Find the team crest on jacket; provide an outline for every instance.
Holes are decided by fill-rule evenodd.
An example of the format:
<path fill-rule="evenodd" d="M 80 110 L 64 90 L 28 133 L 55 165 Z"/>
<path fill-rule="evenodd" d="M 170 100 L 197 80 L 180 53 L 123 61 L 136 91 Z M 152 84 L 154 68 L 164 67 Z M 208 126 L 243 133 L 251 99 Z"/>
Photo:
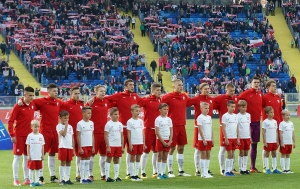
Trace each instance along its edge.
<path fill-rule="evenodd" d="M 279 100 L 276 101 L 279 103 Z"/>
<path fill-rule="evenodd" d="M 57 107 L 59 104 L 59 102 L 57 102 Z"/>
<path fill-rule="evenodd" d="M 185 97 L 183 95 L 183 100 L 185 100 Z"/>
<path fill-rule="evenodd" d="M 105 107 L 107 107 L 107 104 L 105 102 Z"/>
<path fill-rule="evenodd" d="M 258 95 L 261 97 L 261 94 Z"/>
<path fill-rule="evenodd" d="M 82 109 L 82 106 L 79 107 Z"/>
<path fill-rule="evenodd" d="M 158 98 L 158 102 L 161 102 L 160 98 L 159 100 Z"/>
<path fill-rule="evenodd" d="M 237 98 L 235 98 L 235 101 L 237 101 Z"/>
<path fill-rule="evenodd" d="M 212 100 L 210 100 L 210 103 L 212 103 Z"/>

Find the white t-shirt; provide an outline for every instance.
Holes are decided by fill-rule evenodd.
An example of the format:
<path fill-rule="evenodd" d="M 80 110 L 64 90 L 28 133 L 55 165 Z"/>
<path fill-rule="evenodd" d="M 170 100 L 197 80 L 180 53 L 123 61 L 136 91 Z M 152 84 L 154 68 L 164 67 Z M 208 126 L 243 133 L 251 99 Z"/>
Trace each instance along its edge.
<path fill-rule="evenodd" d="M 238 120 L 238 124 L 240 137 L 242 139 L 246 139 L 250 138 L 250 124 L 251 120 L 250 115 L 249 113 L 245 113 L 245 114 L 238 113 L 237 116 Z"/>
<path fill-rule="evenodd" d="M 197 125 L 202 126 L 202 130 L 205 140 L 209 141 L 212 140 L 212 121 L 211 116 L 207 115 L 205 116 L 202 114 L 198 116 L 197 121 Z M 198 131 L 198 140 L 202 140 L 202 138 L 200 134 L 199 133 Z"/>
<path fill-rule="evenodd" d="M 43 135 L 39 133 L 38 134 L 30 133 L 27 137 L 26 141 L 26 145 L 29 145 L 30 147 L 30 156 L 31 160 L 42 160 L 42 149 L 45 143 Z"/>
<path fill-rule="evenodd" d="M 136 22 L 135 18 L 132 18 L 132 23 L 135 23 Z"/>
<path fill-rule="evenodd" d="M 282 121 L 279 126 L 279 130 L 282 131 L 282 136 L 283 142 L 286 146 L 286 144 L 291 145 L 293 144 L 292 138 L 294 129 L 294 127 L 293 123 L 289 121 L 289 122 Z"/>
<path fill-rule="evenodd" d="M 163 117 L 159 116 L 155 119 L 155 127 L 158 127 L 159 129 L 159 133 L 161 136 L 163 140 L 169 140 L 170 138 L 170 128 L 173 127 L 172 121 L 171 118 L 167 117 Z"/>
<path fill-rule="evenodd" d="M 143 138 L 143 129 L 144 127 L 143 120 L 139 119 L 135 120 L 132 118 L 127 121 L 127 130 L 130 130 L 131 132 L 131 144 L 142 144 L 144 143 Z"/>
<path fill-rule="evenodd" d="M 226 132 L 228 140 L 229 139 L 236 139 L 237 137 L 237 114 L 229 114 L 228 112 L 226 113 L 222 116 L 222 124 L 225 124 L 226 125 L 225 129 L 226 127 Z"/>
<path fill-rule="evenodd" d="M 268 143 L 277 143 L 277 123 L 274 119 L 270 120 L 269 119 L 265 119 L 262 124 L 262 128 L 265 129 L 266 141 Z"/>
<path fill-rule="evenodd" d="M 66 125 L 64 125 L 60 123 L 60 124 L 57 125 L 56 129 L 58 134 L 59 142 L 59 148 L 73 149 L 73 143 L 72 145 L 73 138 L 73 134 L 74 134 L 72 126 L 68 125 L 67 131 L 65 136 L 62 136 L 59 132 L 64 130 L 65 126 Z"/>
<path fill-rule="evenodd" d="M 121 139 L 121 134 L 123 131 L 123 127 L 122 123 L 118 122 L 114 122 L 111 120 L 107 122 L 105 126 L 105 132 L 108 132 L 108 136 L 109 144 L 111 147 L 120 147 L 122 146 Z"/>
<path fill-rule="evenodd" d="M 82 147 L 86 147 L 91 146 L 89 147 L 93 146 L 93 142 L 92 140 L 93 138 L 94 124 L 92 121 L 84 122 L 86 121 L 82 120 L 77 123 L 77 131 L 81 132 L 80 133 L 81 148 Z"/>

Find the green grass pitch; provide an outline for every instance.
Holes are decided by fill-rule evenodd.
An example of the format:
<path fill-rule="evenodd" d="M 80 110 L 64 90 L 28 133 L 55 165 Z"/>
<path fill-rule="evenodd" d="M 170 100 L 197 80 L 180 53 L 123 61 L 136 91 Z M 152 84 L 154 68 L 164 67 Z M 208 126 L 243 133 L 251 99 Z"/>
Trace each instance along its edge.
<path fill-rule="evenodd" d="M 211 159 L 210 170 L 215 173 L 214 178 L 210 179 L 204 179 L 194 176 L 195 171 L 193 159 L 194 149 L 192 149 L 191 145 L 193 138 L 193 120 L 188 120 L 186 126 L 189 144 L 186 146 L 184 154 L 185 156 L 185 171 L 193 176 L 189 177 L 178 177 L 166 180 L 159 180 L 151 178 L 145 179 L 141 182 L 134 182 L 124 179 L 125 173 L 125 158 L 122 158 L 120 173 L 121 178 L 123 179 L 122 183 L 108 183 L 100 180 L 100 173 L 98 164 L 99 160 L 99 155 L 95 159 L 94 173 L 95 183 L 88 185 L 83 185 L 76 183 L 72 186 L 60 186 L 56 183 L 49 183 L 49 174 L 47 164 L 47 157 L 46 155 L 44 176 L 47 183 L 41 187 L 46 188 L 107 188 L 111 187 L 116 188 L 132 189 L 136 188 L 140 189 L 153 188 L 170 188 L 174 189 L 205 188 L 219 188 L 217 189 L 226 188 L 240 188 L 244 189 L 251 188 L 249 189 L 262 188 L 266 189 L 269 188 L 299 188 L 297 179 L 299 179 L 300 175 L 299 164 L 300 166 L 300 159 L 298 159 L 300 153 L 297 146 L 293 151 L 291 158 L 291 169 L 296 173 L 287 175 L 274 175 L 276 174 L 267 175 L 263 173 L 252 174 L 248 176 L 244 176 L 238 175 L 234 177 L 224 177 L 219 174 L 218 154 L 219 146 L 219 128 L 218 119 L 214 119 L 213 121 L 215 137 L 215 146 L 212 151 Z M 14 188 L 13 183 L 12 170 L 11 165 L 13 156 L 11 151 L 0 151 L 0 174 L 1 172 L 0 181 L 0 189 Z M 296 142 L 300 137 L 300 130 L 296 128 L 300 123 L 300 118 L 292 118 L 295 128 Z M 261 153 L 262 147 L 262 143 L 259 143 L 257 163 L 257 166 L 261 171 L 262 167 Z M 151 158 L 151 153 L 148 158 L 147 171 L 149 177 L 152 173 Z M 73 160 L 71 172 L 71 180 L 74 181 L 75 175 L 75 165 Z M 20 163 L 19 177 L 21 182 L 23 182 L 22 166 Z M 176 157 L 174 163 L 173 168 L 174 172 L 177 172 L 177 168 Z M 56 160 L 56 174 L 58 177 L 58 168 L 59 162 Z M 113 177 L 113 168 L 111 165 L 111 174 Z M 29 186 L 21 186 L 21 188 L 29 188 Z M 278 159 L 278 167 L 280 167 L 279 158 Z M 236 159 L 235 167 L 237 168 L 237 161 Z M 236 158 L 238 154 L 236 151 Z"/>

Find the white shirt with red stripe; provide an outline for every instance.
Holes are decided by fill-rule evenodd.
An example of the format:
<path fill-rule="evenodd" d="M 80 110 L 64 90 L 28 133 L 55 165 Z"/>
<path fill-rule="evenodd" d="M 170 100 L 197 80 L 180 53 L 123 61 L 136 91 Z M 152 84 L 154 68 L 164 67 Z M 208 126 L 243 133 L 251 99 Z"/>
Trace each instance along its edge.
<path fill-rule="evenodd" d="M 197 119 L 197 125 L 202 127 L 202 130 L 205 140 L 209 140 L 208 141 L 212 140 L 212 121 L 211 116 L 207 115 L 206 116 L 202 114 L 200 114 Z M 203 140 L 199 132 L 198 133 L 198 140 Z"/>
<path fill-rule="evenodd" d="M 282 121 L 279 125 L 279 130 L 282 131 L 282 135 L 283 143 L 286 145 L 291 145 L 293 144 L 292 135 L 293 137 L 294 126 L 292 122 L 288 121 L 289 122 Z"/>
<path fill-rule="evenodd" d="M 42 160 L 42 149 L 45 143 L 43 135 L 39 133 L 38 134 L 30 133 L 27 137 L 26 141 L 26 145 L 29 145 L 30 147 L 30 156 L 31 160 Z"/>
<path fill-rule="evenodd" d="M 104 131 L 109 133 L 108 134 L 109 146 L 114 147 L 120 147 L 122 146 L 121 141 L 121 134 L 123 131 L 123 126 L 121 122 L 117 121 L 118 122 L 114 122 L 111 120 L 106 123 Z"/>
<path fill-rule="evenodd" d="M 170 138 L 170 128 L 173 127 L 172 121 L 171 118 L 167 117 L 163 117 L 159 116 L 155 119 L 155 127 L 158 127 L 159 129 L 159 133 L 161 136 L 163 140 L 169 140 Z"/>
<path fill-rule="evenodd" d="M 74 135 L 73 129 L 71 125 L 68 125 L 67 131 L 65 136 L 63 136 L 58 132 L 63 131 L 64 131 L 65 125 L 64 125 L 60 123 L 60 124 L 57 125 L 56 129 L 58 134 L 59 142 L 59 148 L 72 149 L 73 149 L 73 133 Z"/>
<path fill-rule="evenodd" d="M 245 113 L 245 114 L 238 113 L 237 116 L 238 120 L 238 124 L 240 137 L 242 139 L 246 139 L 250 138 L 250 124 L 251 120 L 250 115 L 249 113 Z"/>
<path fill-rule="evenodd" d="M 144 127 L 143 120 L 139 119 L 139 118 L 136 120 L 132 118 L 130 118 L 127 122 L 127 130 L 130 130 L 131 134 L 131 144 L 143 144 L 143 131 Z"/>
<path fill-rule="evenodd" d="M 93 138 L 94 124 L 92 121 L 84 122 L 86 121 L 82 120 L 77 123 L 77 131 L 81 132 L 80 133 L 80 142 L 81 142 L 80 146 L 82 147 L 86 147 L 93 146 L 93 142 L 92 140 Z"/>
<path fill-rule="evenodd" d="M 266 141 L 266 143 L 276 143 L 277 141 L 277 124 L 276 120 L 272 119 L 273 120 L 265 119 L 262 124 L 262 128 L 265 129 Z"/>
<path fill-rule="evenodd" d="M 225 124 L 226 125 L 225 129 L 226 127 L 226 132 L 228 140 L 229 139 L 236 139 L 237 137 L 237 123 L 238 125 L 237 118 L 237 114 L 229 114 L 228 112 L 226 113 L 222 116 L 222 124 Z"/>

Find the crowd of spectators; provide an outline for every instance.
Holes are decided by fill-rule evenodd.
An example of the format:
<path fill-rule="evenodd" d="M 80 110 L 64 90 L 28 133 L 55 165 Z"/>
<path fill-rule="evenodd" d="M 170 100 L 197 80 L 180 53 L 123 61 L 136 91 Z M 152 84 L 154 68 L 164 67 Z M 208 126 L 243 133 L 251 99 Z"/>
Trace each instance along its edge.
<path fill-rule="evenodd" d="M 278 76 L 284 74 L 288 77 L 289 68 L 288 64 L 284 61 L 278 44 L 274 36 L 273 26 L 268 23 L 267 18 L 262 16 L 262 8 L 261 4 L 249 3 L 232 4 L 216 6 L 210 5 L 206 5 L 188 4 L 183 1 L 178 5 L 170 4 L 160 1 L 156 4 L 152 4 L 147 2 L 137 4 L 140 8 L 141 18 L 145 23 L 146 29 L 154 46 L 154 51 L 158 51 L 161 56 L 158 61 L 158 66 L 159 70 L 171 71 L 172 79 L 179 78 L 187 81 L 185 87 L 187 92 L 195 94 L 198 90 L 198 84 L 202 82 L 209 82 L 212 94 L 221 94 L 225 93 L 225 85 L 230 82 L 236 86 L 236 93 L 238 94 L 250 87 L 251 78 L 255 75 L 261 77 L 261 92 L 266 93 L 265 83 L 269 78 L 273 78 L 277 81 L 278 93 L 289 92 L 294 92 L 296 83 L 295 78 L 287 79 L 279 79 Z M 197 80 L 191 86 L 189 81 L 194 81 Z"/>
<path fill-rule="evenodd" d="M 136 90 L 145 93 L 149 87 L 147 87 L 153 80 L 144 68 L 146 61 L 145 54 L 139 53 L 139 45 L 133 41 L 134 35 L 130 30 L 130 25 L 132 18 L 128 15 L 119 13 L 115 5 L 110 3 L 110 1 L 59 1 L 55 0 L 47 1 L 22 1 L 18 4 L 16 0 L 7 0 L 0 10 L 1 15 L 0 20 L 2 23 L 2 32 L 6 37 L 6 42 L 9 48 L 15 51 L 31 73 L 37 78 L 40 83 L 50 82 L 57 83 L 61 88 L 61 93 L 66 94 L 71 85 L 75 84 L 82 86 L 82 92 L 91 94 L 91 90 L 88 89 L 99 83 L 106 85 L 110 95 L 117 91 L 121 91 L 123 82 L 127 78 L 133 79 L 136 83 Z M 0 43 L 0 48 L 2 51 L 2 46 Z M 140 83 L 144 88 L 140 87 Z"/>

